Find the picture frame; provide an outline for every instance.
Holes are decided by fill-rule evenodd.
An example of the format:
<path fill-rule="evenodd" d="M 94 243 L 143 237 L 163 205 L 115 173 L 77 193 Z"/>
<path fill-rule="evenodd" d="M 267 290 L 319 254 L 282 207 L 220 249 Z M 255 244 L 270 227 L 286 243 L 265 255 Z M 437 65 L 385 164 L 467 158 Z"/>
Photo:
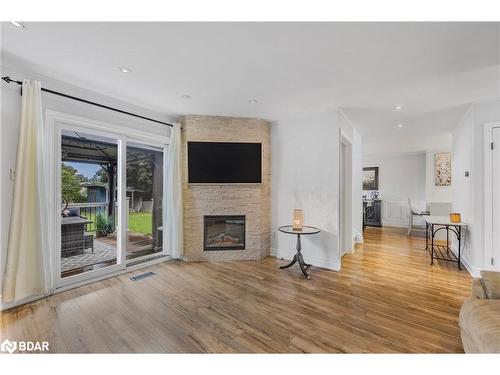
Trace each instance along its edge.
<path fill-rule="evenodd" d="M 434 168 L 435 186 L 451 186 L 451 152 L 442 152 L 434 154 Z"/>
<path fill-rule="evenodd" d="M 379 188 L 379 167 L 364 167 L 363 170 L 363 190 L 378 190 Z"/>

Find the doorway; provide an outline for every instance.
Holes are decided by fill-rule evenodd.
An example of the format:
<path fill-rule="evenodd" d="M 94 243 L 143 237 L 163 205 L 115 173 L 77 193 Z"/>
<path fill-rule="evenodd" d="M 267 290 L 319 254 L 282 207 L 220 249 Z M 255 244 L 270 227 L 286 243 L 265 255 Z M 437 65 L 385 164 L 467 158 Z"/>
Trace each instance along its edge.
<path fill-rule="evenodd" d="M 353 251 L 352 209 L 352 142 L 345 136 L 341 132 L 340 137 L 340 146 L 339 191 L 339 250 L 340 258 Z"/>

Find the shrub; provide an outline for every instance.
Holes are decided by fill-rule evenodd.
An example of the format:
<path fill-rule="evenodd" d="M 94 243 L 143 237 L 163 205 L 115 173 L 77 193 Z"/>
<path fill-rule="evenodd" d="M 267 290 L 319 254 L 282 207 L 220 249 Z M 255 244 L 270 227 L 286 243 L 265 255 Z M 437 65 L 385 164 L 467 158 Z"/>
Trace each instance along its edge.
<path fill-rule="evenodd" d="M 99 237 L 106 237 L 110 232 L 111 234 L 111 224 L 108 218 L 105 214 L 99 212 L 96 216 L 96 236 Z"/>

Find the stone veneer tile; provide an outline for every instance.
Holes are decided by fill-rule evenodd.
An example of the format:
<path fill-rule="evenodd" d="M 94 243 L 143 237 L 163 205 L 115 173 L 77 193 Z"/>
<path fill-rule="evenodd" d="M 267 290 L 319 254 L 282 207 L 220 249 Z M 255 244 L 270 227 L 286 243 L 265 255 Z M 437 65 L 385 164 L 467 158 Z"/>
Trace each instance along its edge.
<path fill-rule="evenodd" d="M 260 259 L 269 255 L 270 245 L 270 125 L 267 121 L 258 119 L 190 115 L 179 118 L 182 126 L 182 147 L 184 210 L 184 258 L 188 261 L 210 261 L 251 260 Z M 187 184 L 187 141 L 228 142 L 255 142 L 262 143 L 262 184 L 223 184 L 219 185 L 209 184 Z M 203 251 L 203 215 L 225 215 L 246 215 L 246 250 Z"/>

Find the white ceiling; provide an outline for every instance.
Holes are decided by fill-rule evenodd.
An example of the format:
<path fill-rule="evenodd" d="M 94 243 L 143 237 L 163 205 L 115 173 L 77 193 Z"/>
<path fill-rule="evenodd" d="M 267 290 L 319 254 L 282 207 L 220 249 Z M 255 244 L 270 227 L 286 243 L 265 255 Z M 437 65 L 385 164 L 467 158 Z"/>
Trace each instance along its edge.
<path fill-rule="evenodd" d="M 341 107 L 364 137 L 367 153 L 377 153 L 390 143 L 392 152 L 421 150 L 433 135 L 449 133 L 464 112 L 468 102 L 500 98 L 500 23 L 28 23 L 23 31 L 2 23 L 2 51 L 6 56 L 32 64 L 48 76 L 64 79 L 105 94 L 157 111 L 173 115 L 190 113 L 258 117 L 276 121 Z M 119 66 L 131 67 L 132 73 L 124 74 L 117 70 Z M 399 104 L 405 108 L 397 113 L 392 109 Z M 248 104 L 249 99 L 259 100 L 257 104 Z M 402 129 L 395 128 L 398 122 L 405 124 Z M 189 94 L 192 99 L 182 99 L 182 94 Z"/>

